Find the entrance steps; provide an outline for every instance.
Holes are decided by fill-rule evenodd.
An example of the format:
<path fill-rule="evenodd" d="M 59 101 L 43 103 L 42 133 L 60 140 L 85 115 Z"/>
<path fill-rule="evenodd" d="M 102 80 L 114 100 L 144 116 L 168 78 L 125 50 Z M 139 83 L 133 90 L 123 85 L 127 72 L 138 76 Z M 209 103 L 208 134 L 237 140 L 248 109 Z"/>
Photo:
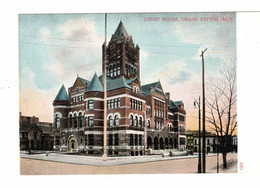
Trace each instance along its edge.
<path fill-rule="evenodd" d="M 154 150 L 150 149 L 149 152 L 150 155 L 162 155 L 163 157 L 166 156 L 183 156 L 187 155 L 187 151 L 181 151 L 177 149 L 172 149 L 158 150 Z"/>

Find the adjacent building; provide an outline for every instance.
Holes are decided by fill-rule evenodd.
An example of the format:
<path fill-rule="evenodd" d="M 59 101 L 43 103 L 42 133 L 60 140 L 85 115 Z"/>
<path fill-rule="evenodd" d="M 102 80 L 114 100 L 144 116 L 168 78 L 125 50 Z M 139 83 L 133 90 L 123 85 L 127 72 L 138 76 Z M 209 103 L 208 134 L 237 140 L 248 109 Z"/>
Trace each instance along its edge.
<path fill-rule="evenodd" d="M 53 150 L 54 142 L 54 137 L 52 133 L 52 123 L 43 122 L 39 122 L 39 118 L 34 116 L 30 117 L 31 116 L 23 116 L 20 112 L 19 117 L 19 128 L 20 146 L 20 150 Z"/>
<path fill-rule="evenodd" d="M 73 85 L 67 89 L 62 85 L 56 97 L 53 102 L 54 112 L 54 149 L 62 151 L 72 151 L 83 152 L 92 155 L 101 155 L 103 152 L 103 141 L 104 123 L 107 123 L 107 145 L 108 155 L 136 156 L 145 154 L 148 149 L 158 150 L 171 149 L 186 150 L 186 138 L 185 134 L 186 124 L 186 113 L 183 101 L 172 101 L 170 98 L 170 93 L 165 92 L 160 81 L 144 85 L 141 85 L 140 76 L 140 50 L 139 46 L 134 44 L 132 37 L 128 34 L 122 22 L 120 22 L 116 30 L 109 41 L 108 45 L 103 44 L 102 49 L 104 62 L 101 69 L 106 69 L 107 75 L 107 120 L 103 118 L 104 108 L 104 100 L 103 75 L 98 76 L 96 72 L 90 80 L 77 76 Z"/>

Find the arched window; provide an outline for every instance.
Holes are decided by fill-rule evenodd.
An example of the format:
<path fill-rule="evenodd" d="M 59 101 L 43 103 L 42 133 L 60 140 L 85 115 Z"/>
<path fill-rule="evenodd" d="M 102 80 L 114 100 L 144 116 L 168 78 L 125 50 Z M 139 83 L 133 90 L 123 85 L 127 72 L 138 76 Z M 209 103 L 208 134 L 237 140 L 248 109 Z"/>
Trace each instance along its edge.
<path fill-rule="evenodd" d="M 72 114 L 70 114 L 69 117 L 70 124 L 70 128 L 72 128 L 73 124 L 72 126 L 73 123 L 72 122 Z"/>
<path fill-rule="evenodd" d="M 115 115 L 115 125 L 118 126 L 119 126 L 119 119 L 118 115 Z"/>
<path fill-rule="evenodd" d="M 139 126 L 142 127 L 142 117 L 139 117 Z"/>
<path fill-rule="evenodd" d="M 77 126 L 77 115 L 78 114 L 74 113 L 74 128 L 78 127 Z"/>
<path fill-rule="evenodd" d="M 79 126 L 81 129 L 82 125 L 82 113 L 80 111 L 79 116 Z"/>
<path fill-rule="evenodd" d="M 117 67 L 117 75 L 120 75 L 120 64 L 118 62 Z"/>
<path fill-rule="evenodd" d="M 147 127 L 150 128 L 151 127 L 150 122 L 150 120 L 148 120 L 147 123 Z"/>
<path fill-rule="evenodd" d="M 117 68 L 115 64 L 113 66 L 113 76 L 116 76 L 117 70 Z"/>
<path fill-rule="evenodd" d="M 59 129 L 60 127 L 60 118 L 59 114 L 56 114 L 55 118 L 56 128 Z"/>
<path fill-rule="evenodd" d="M 112 116 L 109 116 L 109 126 L 113 126 L 113 120 Z"/>
<path fill-rule="evenodd" d="M 138 118 L 139 117 L 135 116 L 135 125 L 137 128 L 138 124 Z"/>
<path fill-rule="evenodd" d="M 133 115 L 131 115 L 130 118 L 130 126 L 133 126 Z"/>

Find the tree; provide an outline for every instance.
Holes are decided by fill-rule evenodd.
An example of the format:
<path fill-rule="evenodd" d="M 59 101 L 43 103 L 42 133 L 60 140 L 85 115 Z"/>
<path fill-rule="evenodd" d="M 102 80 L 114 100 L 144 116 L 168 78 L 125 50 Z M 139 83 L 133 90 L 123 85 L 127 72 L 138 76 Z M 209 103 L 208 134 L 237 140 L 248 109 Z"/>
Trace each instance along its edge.
<path fill-rule="evenodd" d="M 223 158 L 223 168 L 227 168 L 227 157 L 228 147 L 230 140 L 230 138 L 236 129 L 237 127 L 237 117 L 236 104 L 237 100 L 236 73 L 236 69 L 235 62 L 231 64 L 226 64 L 219 77 L 212 78 L 209 84 L 208 84 L 206 101 L 207 107 L 207 111 L 206 120 L 211 126 L 211 127 L 215 132 L 217 136 Z"/>

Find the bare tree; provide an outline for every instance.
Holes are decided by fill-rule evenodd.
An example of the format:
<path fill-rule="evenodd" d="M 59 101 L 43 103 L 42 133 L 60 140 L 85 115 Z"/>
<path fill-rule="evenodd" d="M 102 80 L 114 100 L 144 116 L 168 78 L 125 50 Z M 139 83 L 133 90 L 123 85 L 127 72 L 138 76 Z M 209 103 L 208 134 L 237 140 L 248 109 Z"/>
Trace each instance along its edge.
<path fill-rule="evenodd" d="M 237 127 L 237 113 L 236 109 L 237 95 L 236 69 L 235 62 L 231 64 L 226 64 L 221 72 L 220 76 L 211 79 L 210 83 L 208 84 L 206 101 L 207 107 L 207 111 L 206 120 L 211 126 L 211 127 L 215 132 L 217 136 L 221 150 L 223 158 L 223 168 L 227 168 L 227 159 L 228 145 L 231 137 L 235 131 Z"/>

